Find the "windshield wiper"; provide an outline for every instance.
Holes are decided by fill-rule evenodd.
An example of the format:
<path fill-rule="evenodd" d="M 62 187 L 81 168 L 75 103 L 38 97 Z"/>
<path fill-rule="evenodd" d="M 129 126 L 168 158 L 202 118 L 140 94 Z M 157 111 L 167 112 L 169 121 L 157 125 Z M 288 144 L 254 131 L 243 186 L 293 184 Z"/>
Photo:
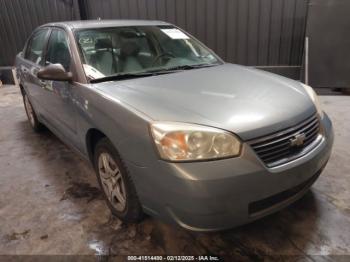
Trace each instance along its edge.
<path fill-rule="evenodd" d="M 171 67 L 163 68 L 155 70 L 150 70 L 146 72 L 153 73 L 160 73 L 171 72 L 175 72 L 181 70 L 181 71 L 186 70 L 188 70 L 202 68 L 215 66 L 220 64 L 217 63 L 213 64 L 204 63 L 202 64 L 186 65 L 182 65 Z"/>
<path fill-rule="evenodd" d="M 122 80 L 135 78 L 142 77 L 153 76 L 159 74 L 163 74 L 185 70 L 195 69 L 199 68 L 210 67 L 220 64 L 208 64 L 204 64 L 186 65 L 182 65 L 171 67 L 154 70 L 149 70 L 144 72 L 134 73 L 124 73 L 116 74 L 100 78 L 90 80 L 90 83 L 97 83 L 109 81 Z"/>
<path fill-rule="evenodd" d="M 138 73 L 127 73 L 115 74 L 100 78 L 90 80 L 90 83 L 97 83 L 109 81 L 118 80 L 122 80 L 135 78 L 142 77 L 152 76 L 156 74 L 155 73 L 149 72 L 142 72 Z"/>

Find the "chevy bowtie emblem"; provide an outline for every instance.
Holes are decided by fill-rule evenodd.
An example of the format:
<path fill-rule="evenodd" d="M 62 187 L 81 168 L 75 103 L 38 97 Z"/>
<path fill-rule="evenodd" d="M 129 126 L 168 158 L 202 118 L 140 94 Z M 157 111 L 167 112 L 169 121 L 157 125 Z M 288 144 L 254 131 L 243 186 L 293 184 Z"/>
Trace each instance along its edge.
<path fill-rule="evenodd" d="M 303 133 L 299 133 L 301 134 L 296 134 L 295 136 L 290 139 L 290 146 L 293 147 L 299 147 L 303 145 L 306 138 L 306 135 Z"/>

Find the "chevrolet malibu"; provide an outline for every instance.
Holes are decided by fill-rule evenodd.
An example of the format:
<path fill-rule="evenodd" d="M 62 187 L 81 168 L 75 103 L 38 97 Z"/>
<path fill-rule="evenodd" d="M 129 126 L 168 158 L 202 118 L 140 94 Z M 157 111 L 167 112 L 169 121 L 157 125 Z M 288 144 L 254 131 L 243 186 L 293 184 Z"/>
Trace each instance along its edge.
<path fill-rule="evenodd" d="M 145 213 L 191 230 L 204 231 L 219 230 L 250 222 L 279 210 L 303 196 L 318 177 L 330 157 L 333 141 L 332 122 L 321 109 L 317 96 L 312 88 L 299 82 L 252 68 L 226 63 L 213 52 L 189 34 L 168 23 L 156 21 L 126 20 L 78 21 L 52 23 L 41 26 L 32 33 L 23 50 L 16 58 L 16 67 L 25 108 L 30 124 L 35 131 L 40 131 L 44 125 L 79 154 L 92 163 L 110 211 L 125 222 L 138 222 Z"/>

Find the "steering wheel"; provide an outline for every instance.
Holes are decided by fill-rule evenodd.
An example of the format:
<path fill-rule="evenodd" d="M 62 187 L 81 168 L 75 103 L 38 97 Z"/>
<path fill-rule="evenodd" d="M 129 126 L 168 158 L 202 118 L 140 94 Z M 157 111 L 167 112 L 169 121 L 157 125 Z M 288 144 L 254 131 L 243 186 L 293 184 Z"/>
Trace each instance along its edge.
<path fill-rule="evenodd" d="M 152 64 L 152 66 L 156 65 L 160 59 L 166 57 L 171 58 L 175 58 L 175 57 L 172 53 L 166 52 L 164 53 L 162 53 L 156 56 L 153 61 Z"/>

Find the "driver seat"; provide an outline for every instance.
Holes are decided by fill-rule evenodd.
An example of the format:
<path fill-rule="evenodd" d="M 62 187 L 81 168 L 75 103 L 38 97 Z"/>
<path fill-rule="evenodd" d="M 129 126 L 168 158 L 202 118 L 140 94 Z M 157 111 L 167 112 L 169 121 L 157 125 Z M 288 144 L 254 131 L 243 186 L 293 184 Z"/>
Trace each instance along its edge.
<path fill-rule="evenodd" d="M 142 70 L 143 68 L 137 57 L 140 51 L 140 46 L 136 43 L 133 41 L 127 41 L 122 44 L 120 52 L 120 57 L 121 67 L 123 72 L 134 72 Z"/>
<path fill-rule="evenodd" d="M 115 74 L 117 70 L 117 65 L 113 52 L 113 47 L 112 42 L 110 39 L 106 38 L 101 38 L 103 39 L 98 39 L 95 45 L 96 54 L 93 56 L 92 63 L 95 68 L 105 75 L 108 75 Z"/>

